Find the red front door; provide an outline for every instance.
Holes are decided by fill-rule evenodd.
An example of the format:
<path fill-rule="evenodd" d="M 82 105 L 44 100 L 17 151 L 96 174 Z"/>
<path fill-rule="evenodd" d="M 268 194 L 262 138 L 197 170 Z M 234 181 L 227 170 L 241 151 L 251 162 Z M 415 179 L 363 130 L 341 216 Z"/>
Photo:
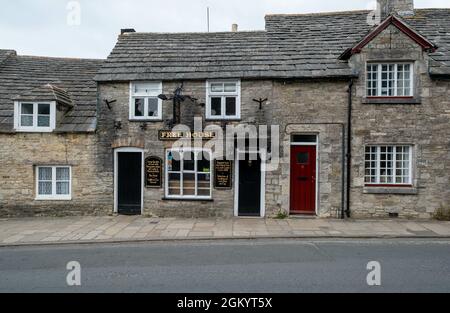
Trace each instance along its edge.
<path fill-rule="evenodd" d="M 292 214 L 315 214 L 316 200 L 316 146 L 291 146 L 291 172 L 290 209 Z"/>

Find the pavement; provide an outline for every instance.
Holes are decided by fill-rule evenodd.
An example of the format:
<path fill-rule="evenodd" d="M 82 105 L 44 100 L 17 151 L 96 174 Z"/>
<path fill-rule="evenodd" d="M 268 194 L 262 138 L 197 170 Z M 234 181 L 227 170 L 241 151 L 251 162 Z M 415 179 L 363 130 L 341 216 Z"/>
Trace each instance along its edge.
<path fill-rule="evenodd" d="M 0 219 L 0 246 L 33 245 L 128 242 L 151 241 L 184 240 L 238 239 L 279 238 L 450 238 L 450 222 L 442 222 L 426 220 L 403 220 L 399 219 L 385 220 L 348 220 L 294 218 L 286 219 L 192 219 L 170 218 L 152 218 L 137 216 L 104 216 L 100 217 L 31 218 L 11 219 Z"/>
<path fill-rule="evenodd" d="M 267 293 L 354 292 L 450 292 L 450 240 L 445 239 L 276 239 L 260 239 L 256 240 L 219 240 L 209 241 L 124 243 L 114 244 L 3 247 L 0 251 L 0 292 L 52 292 L 61 293 L 116 292 L 225 293 Z M 176 307 L 178 299 L 161 300 L 163 307 Z M 209 299 L 209 295 L 190 296 L 190 299 Z M 78 272 L 73 272 L 74 267 L 66 265 L 78 262 Z M 212 309 L 220 309 L 221 301 L 216 305 L 213 301 Z M 281 303 L 274 299 L 274 308 L 278 308 Z M 77 278 L 80 285 L 70 286 Z M 294 299 L 293 305 L 298 304 L 298 297 Z M 377 262 L 375 274 L 373 264 Z M 185 295 L 180 295 L 179 299 L 184 299 Z M 198 312 L 207 311 L 199 308 Z"/>

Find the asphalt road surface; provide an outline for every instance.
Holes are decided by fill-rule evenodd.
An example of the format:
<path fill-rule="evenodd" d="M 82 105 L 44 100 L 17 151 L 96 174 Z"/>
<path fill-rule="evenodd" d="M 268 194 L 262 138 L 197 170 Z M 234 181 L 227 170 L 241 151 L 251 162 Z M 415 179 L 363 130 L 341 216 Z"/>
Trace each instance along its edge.
<path fill-rule="evenodd" d="M 176 242 L 132 244 L 109 244 L 0 248 L 0 292 L 230 292 L 287 292 L 291 293 L 306 292 L 450 292 L 450 240 L 257 240 L 246 241 Z M 66 278 L 70 271 L 65 268 L 69 261 L 77 261 L 81 266 L 81 286 L 69 287 Z M 366 278 L 370 272 L 366 267 L 372 260 L 380 263 L 381 286 L 368 286 Z"/>

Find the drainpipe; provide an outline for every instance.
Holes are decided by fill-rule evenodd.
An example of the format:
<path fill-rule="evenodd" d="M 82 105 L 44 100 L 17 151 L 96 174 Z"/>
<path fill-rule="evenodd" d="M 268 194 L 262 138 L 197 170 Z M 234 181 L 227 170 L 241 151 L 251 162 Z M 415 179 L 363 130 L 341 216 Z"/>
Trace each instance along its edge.
<path fill-rule="evenodd" d="M 350 205 L 351 201 L 350 197 L 351 183 L 351 170 L 352 148 L 352 100 L 353 84 L 354 84 L 353 79 L 349 82 L 348 93 L 348 110 L 347 119 L 348 117 L 347 124 L 347 175 L 346 194 L 346 216 L 349 218 L 351 215 Z"/>

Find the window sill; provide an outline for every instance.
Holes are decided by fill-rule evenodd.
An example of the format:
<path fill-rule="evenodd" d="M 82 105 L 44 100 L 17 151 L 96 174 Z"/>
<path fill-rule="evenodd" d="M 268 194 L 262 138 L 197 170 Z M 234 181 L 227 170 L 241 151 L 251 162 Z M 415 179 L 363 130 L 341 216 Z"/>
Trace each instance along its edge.
<path fill-rule="evenodd" d="M 418 192 L 417 188 L 410 186 L 365 186 L 363 190 L 364 195 L 365 194 L 384 194 L 405 195 L 416 195 L 419 193 Z"/>
<path fill-rule="evenodd" d="M 130 122 L 163 122 L 163 120 L 161 119 L 129 119 Z"/>
<path fill-rule="evenodd" d="M 21 133 L 51 133 L 55 130 L 48 128 L 50 129 L 15 129 L 16 132 Z"/>
<path fill-rule="evenodd" d="M 239 118 L 206 118 L 205 121 L 210 122 L 239 122 L 243 119 Z"/>
<path fill-rule="evenodd" d="M 398 105 L 417 105 L 421 104 L 421 100 L 420 98 L 408 97 L 367 97 L 363 99 L 362 103 L 365 104 L 379 104 Z"/>
<path fill-rule="evenodd" d="M 37 197 L 36 196 L 35 201 L 71 201 L 72 199 L 72 197 Z"/>
<path fill-rule="evenodd" d="M 212 199 L 204 199 L 186 198 L 177 198 L 165 197 L 161 199 L 164 201 L 170 201 L 187 202 L 213 202 L 215 201 L 211 198 Z"/>

